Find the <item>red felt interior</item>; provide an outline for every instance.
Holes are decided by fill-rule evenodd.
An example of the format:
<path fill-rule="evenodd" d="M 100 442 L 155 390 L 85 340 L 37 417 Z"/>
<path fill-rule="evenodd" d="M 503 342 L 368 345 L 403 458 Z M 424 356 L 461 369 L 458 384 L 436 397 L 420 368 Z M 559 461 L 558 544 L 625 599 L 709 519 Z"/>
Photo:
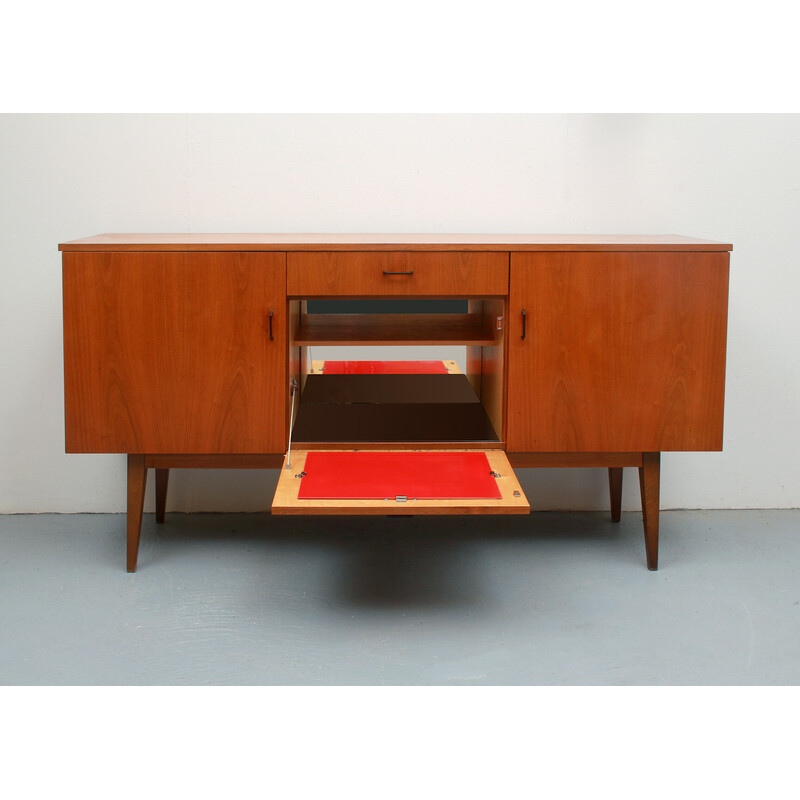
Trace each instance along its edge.
<path fill-rule="evenodd" d="M 298 495 L 299 499 L 385 499 L 403 495 L 410 499 L 458 499 L 477 498 L 500 499 L 501 495 L 485 453 L 481 452 L 403 452 L 394 453 L 361 451 L 356 452 L 315 451 L 308 453 Z"/>
<path fill-rule="evenodd" d="M 324 370 L 325 374 L 447 374 L 448 371 L 442 361 L 331 361 L 325 360 Z"/>

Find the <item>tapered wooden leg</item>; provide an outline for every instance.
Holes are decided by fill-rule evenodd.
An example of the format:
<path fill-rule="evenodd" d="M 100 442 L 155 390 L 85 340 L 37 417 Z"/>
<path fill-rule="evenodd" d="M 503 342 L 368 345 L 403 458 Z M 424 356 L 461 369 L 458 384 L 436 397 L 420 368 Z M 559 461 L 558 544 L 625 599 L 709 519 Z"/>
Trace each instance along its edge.
<path fill-rule="evenodd" d="M 128 454 L 128 466 L 127 483 L 128 487 L 127 502 L 127 572 L 135 572 L 137 564 L 146 480 L 147 472 L 144 455 L 138 455 Z"/>
<path fill-rule="evenodd" d="M 649 570 L 657 570 L 658 562 L 659 501 L 660 481 L 660 452 L 648 452 L 643 454 L 643 464 L 639 471 L 647 565 Z"/>
<path fill-rule="evenodd" d="M 169 475 L 169 469 L 155 469 L 156 489 L 156 523 L 163 523 L 165 518 L 165 513 Z"/>
<path fill-rule="evenodd" d="M 608 470 L 611 512 L 611 522 L 619 522 L 621 517 L 621 507 L 623 476 L 623 467 L 609 467 Z"/>

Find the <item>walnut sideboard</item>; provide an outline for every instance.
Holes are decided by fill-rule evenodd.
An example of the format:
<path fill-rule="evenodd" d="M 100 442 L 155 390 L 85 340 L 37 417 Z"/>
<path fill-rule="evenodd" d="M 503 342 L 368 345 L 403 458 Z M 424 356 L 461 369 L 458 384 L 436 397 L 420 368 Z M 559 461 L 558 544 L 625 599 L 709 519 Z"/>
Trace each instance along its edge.
<path fill-rule="evenodd" d="M 611 519 L 619 521 L 624 466 L 639 469 L 647 567 L 658 568 L 660 452 L 722 450 L 730 244 L 679 236 L 151 234 L 106 234 L 62 243 L 66 452 L 71 453 L 125 453 L 128 467 L 127 569 L 136 570 L 147 470 L 156 470 L 156 520 L 163 523 L 170 468 L 272 468 L 281 470 L 271 513 L 393 515 L 531 513 L 513 467 L 596 467 L 608 469 Z M 301 487 L 310 454 L 335 451 L 423 453 L 482 451 L 496 483 L 496 495 L 411 497 L 398 490 L 378 499 L 351 493 L 324 499 L 304 498 Z M 313 359 L 313 346 L 362 345 L 465 345 L 467 369 L 432 375 L 410 374 L 335 376 Z"/>

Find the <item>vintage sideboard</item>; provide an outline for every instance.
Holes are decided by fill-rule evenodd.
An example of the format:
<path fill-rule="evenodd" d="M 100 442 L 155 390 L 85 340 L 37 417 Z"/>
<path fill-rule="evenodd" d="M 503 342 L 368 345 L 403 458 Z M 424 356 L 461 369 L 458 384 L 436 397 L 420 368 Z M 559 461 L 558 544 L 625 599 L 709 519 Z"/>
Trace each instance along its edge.
<path fill-rule="evenodd" d="M 170 468 L 280 468 L 272 514 L 530 514 L 530 506 L 514 474 L 514 467 L 596 467 L 608 469 L 612 520 L 619 520 L 624 466 L 639 469 L 647 567 L 658 568 L 660 452 L 722 450 L 729 262 L 730 244 L 679 236 L 514 235 L 164 234 L 106 234 L 62 243 L 66 446 L 67 453 L 125 453 L 128 467 L 127 569 L 136 570 L 147 470 L 156 470 L 156 520 L 163 523 Z M 402 374 L 335 374 L 313 359 L 313 347 L 361 345 L 465 345 L 465 369 L 430 375 L 411 366 Z M 360 478 L 331 453 L 378 455 L 379 468 L 400 456 L 397 489 L 383 490 L 387 496 L 359 495 Z M 434 485 L 466 453 L 484 453 L 493 489 L 480 497 Z M 404 491 L 403 475 L 423 476 L 422 456 L 448 453 L 446 462 L 433 461 L 425 494 Z M 331 478 L 335 486 L 322 498 L 302 489 L 314 458 L 314 477 Z"/>

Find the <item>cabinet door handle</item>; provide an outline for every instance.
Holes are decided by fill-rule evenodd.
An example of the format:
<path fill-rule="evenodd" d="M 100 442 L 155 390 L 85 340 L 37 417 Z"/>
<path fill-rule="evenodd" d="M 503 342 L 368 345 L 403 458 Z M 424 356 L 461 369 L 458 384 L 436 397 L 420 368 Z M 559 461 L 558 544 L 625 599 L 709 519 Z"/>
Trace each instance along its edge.
<path fill-rule="evenodd" d="M 522 333 L 521 338 L 524 340 L 526 337 L 526 313 L 525 309 L 521 309 L 522 321 Z"/>
<path fill-rule="evenodd" d="M 273 316 L 274 312 L 270 310 L 269 315 L 269 339 L 272 340 L 274 339 L 273 334 Z"/>
<path fill-rule="evenodd" d="M 414 270 L 408 271 L 389 271 L 383 270 L 383 275 L 387 276 L 390 275 L 414 275 Z"/>

